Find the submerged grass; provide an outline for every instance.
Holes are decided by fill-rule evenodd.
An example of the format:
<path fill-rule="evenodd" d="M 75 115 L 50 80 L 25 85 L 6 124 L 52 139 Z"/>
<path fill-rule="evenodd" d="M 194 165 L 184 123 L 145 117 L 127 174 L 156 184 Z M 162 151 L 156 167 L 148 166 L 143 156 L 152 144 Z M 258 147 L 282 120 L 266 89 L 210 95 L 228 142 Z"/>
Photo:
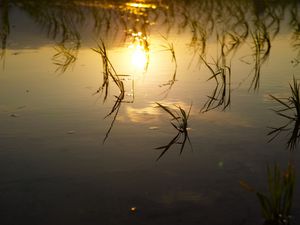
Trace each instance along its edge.
<path fill-rule="evenodd" d="M 240 184 L 242 187 L 248 191 L 255 192 L 260 204 L 262 215 L 265 220 L 265 225 L 290 225 L 291 212 L 295 183 L 296 176 L 294 167 L 290 163 L 285 171 L 281 171 L 278 165 L 276 163 L 272 169 L 269 165 L 267 168 L 268 178 L 268 195 L 257 191 L 245 182 L 241 181 Z"/>
<path fill-rule="evenodd" d="M 175 106 L 177 110 L 173 109 L 169 107 L 156 102 L 157 106 L 163 110 L 172 117 L 170 122 L 173 127 L 177 130 L 177 134 L 171 140 L 167 145 L 165 145 L 155 148 L 161 150 L 163 150 L 157 159 L 157 162 L 174 144 L 178 144 L 181 145 L 180 150 L 180 154 L 182 154 L 187 139 L 190 144 L 192 147 L 190 139 L 188 135 L 188 121 L 190 113 L 192 107 L 192 103 L 191 105 L 188 112 L 187 112 L 179 106 L 175 105 Z"/>
<path fill-rule="evenodd" d="M 276 138 L 280 133 L 285 131 L 289 131 L 289 139 L 287 143 L 287 145 L 290 150 L 294 150 L 296 148 L 299 141 L 300 132 L 299 127 L 300 129 L 300 83 L 293 76 L 293 83 L 289 84 L 290 88 L 291 94 L 289 97 L 283 98 L 279 98 L 272 95 L 269 96 L 276 101 L 282 106 L 280 109 L 274 110 L 273 111 L 278 115 L 283 118 L 287 120 L 287 122 L 283 125 L 279 127 L 270 127 L 271 131 L 267 134 L 271 136 L 272 136 L 269 142 Z"/>

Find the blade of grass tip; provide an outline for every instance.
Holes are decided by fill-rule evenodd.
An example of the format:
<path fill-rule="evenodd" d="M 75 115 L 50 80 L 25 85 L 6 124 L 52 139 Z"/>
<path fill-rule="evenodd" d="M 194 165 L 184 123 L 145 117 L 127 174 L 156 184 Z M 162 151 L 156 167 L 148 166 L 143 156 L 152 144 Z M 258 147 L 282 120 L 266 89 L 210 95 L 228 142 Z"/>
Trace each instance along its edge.
<path fill-rule="evenodd" d="M 213 74 L 215 74 L 215 72 L 212 68 L 200 54 L 200 57 L 201 59 L 211 72 Z"/>
<path fill-rule="evenodd" d="M 183 151 L 187 138 L 187 135 L 188 134 L 184 133 L 184 139 L 181 145 L 180 154 L 181 155 Z"/>
<path fill-rule="evenodd" d="M 189 118 L 192 106 L 192 102 L 191 104 L 187 115 L 187 120 Z"/>
<path fill-rule="evenodd" d="M 291 120 L 295 120 L 295 118 L 284 114 L 279 112 L 276 112 L 277 114 L 281 116 Z"/>
<path fill-rule="evenodd" d="M 164 149 L 164 150 L 159 156 L 156 160 L 157 161 L 164 155 L 173 144 L 175 144 L 180 134 L 180 132 L 178 132 L 176 136 L 168 143 L 170 144 L 167 144 L 167 145 L 156 148 L 157 149 Z"/>
<path fill-rule="evenodd" d="M 177 118 L 173 113 L 168 107 L 161 104 L 157 102 L 156 103 L 157 105 L 168 113 L 176 120 L 178 120 L 178 116 Z"/>
<path fill-rule="evenodd" d="M 192 150 L 193 152 L 193 147 L 190 139 L 188 133 L 185 135 L 187 135 L 187 139 L 189 143 Z"/>
<path fill-rule="evenodd" d="M 179 111 L 180 109 L 181 115 L 182 115 L 184 120 L 188 119 L 187 118 L 186 112 L 179 106 L 178 105 Z"/>
<path fill-rule="evenodd" d="M 177 127 L 179 126 L 177 126 L 172 122 L 171 121 L 172 126 L 177 130 L 180 131 L 180 128 Z"/>

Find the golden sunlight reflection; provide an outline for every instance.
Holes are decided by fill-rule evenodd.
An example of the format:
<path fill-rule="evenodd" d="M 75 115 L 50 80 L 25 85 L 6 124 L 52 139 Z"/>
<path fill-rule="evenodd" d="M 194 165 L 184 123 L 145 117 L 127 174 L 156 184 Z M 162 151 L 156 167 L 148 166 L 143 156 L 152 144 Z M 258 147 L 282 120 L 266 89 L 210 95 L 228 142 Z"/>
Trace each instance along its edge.
<path fill-rule="evenodd" d="M 149 44 L 146 35 L 143 35 L 142 32 L 138 32 L 136 33 L 132 33 L 132 39 L 131 43 L 128 48 L 132 50 L 132 55 L 131 62 L 135 69 L 142 70 L 147 70 L 148 65 L 149 61 Z"/>
<path fill-rule="evenodd" d="M 138 123 L 154 123 L 159 121 L 158 115 L 160 115 L 160 113 L 153 105 L 142 108 L 136 108 L 129 106 L 126 109 L 128 118 L 131 122 Z"/>
<path fill-rule="evenodd" d="M 127 5 L 126 6 L 130 7 L 139 8 L 149 8 L 156 9 L 156 5 L 154 4 L 148 4 L 140 2 L 129 2 L 125 4 Z"/>

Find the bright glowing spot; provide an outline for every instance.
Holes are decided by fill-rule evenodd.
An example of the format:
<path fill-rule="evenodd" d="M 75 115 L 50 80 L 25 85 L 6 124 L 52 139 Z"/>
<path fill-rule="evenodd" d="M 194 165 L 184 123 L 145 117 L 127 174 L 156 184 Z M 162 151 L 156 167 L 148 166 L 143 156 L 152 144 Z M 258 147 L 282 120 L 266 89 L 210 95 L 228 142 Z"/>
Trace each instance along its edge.
<path fill-rule="evenodd" d="M 154 4 L 150 4 L 136 3 L 132 3 L 128 2 L 130 3 L 126 3 L 126 6 L 130 7 L 139 8 L 149 8 L 156 9 L 156 5 Z"/>
<path fill-rule="evenodd" d="M 145 51 L 142 46 L 138 45 L 134 46 L 132 45 L 128 47 L 132 49 L 133 49 L 132 59 L 131 61 L 133 66 L 138 69 L 145 69 L 147 62 L 147 55 Z"/>

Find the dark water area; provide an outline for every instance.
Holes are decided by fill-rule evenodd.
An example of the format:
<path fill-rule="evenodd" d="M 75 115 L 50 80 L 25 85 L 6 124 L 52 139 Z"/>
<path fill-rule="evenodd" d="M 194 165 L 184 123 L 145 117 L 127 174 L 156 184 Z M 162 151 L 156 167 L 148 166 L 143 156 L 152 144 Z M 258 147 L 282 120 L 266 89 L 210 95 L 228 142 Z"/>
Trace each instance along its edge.
<path fill-rule="evenodd" d="M 79 0 L 50 1 L 44 0 L 0 0 L 0 223 L 4 225 L 28 224 L 33 225 L 114 225 L 119 224 L 170 225 L 259 225 L 300 224 L 299 166 L 300 88 L 300 10 L 298 0 L 264 0 L 135 0 L 131 1 Z"/>

